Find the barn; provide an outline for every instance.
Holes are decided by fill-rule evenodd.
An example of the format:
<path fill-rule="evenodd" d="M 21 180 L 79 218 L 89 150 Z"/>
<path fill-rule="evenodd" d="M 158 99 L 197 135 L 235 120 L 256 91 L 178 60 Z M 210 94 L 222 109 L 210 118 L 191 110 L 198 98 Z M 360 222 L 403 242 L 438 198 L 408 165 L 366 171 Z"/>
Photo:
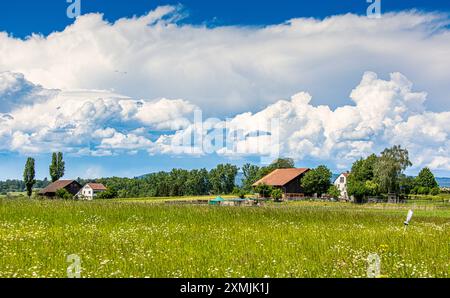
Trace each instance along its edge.
<path fill-rule="evenodd" d="M 265 184 L 282 190 L 284 195 L 282 196 L 286 199 L 298 197 L 303 197 L 304 193 L 301 184 L 301 178 L 311 169 L 305 168 L 290 168 L 286 169 L 276 169 L 253 184 L 253 188 L 261 184 Z"/>
<path fill-rule="evenodd" d="M 56 196 L 56 192 L 60 189 L 66 189 L 70 194 L 75 195 L 79 192 L 82 187 L 80 183 L 79 183 L 75 180 L 59 180 L 57 181 L 52 183 L 45 188 L 40 191 L 38 195 L 49 197 L 54 197 Z"/>

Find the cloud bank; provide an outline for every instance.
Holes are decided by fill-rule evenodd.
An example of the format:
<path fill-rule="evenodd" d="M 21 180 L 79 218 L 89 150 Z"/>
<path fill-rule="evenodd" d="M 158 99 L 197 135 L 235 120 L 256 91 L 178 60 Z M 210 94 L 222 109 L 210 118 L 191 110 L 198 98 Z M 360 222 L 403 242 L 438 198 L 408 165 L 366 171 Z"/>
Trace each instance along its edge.
<path fill-rule="evenodd" d="M 210 130 L 223 128 L 229 124 L 244 137 L 235 144 L 235 150 L 212 145 L 208 152 L 229 157 L 267 154 L 273 145 L 270 140 L 272 119 L 279 119 L 277 151 L 282 155 L 292 157 L 300 163 L 307 160 L 326 163 L 335 169 L 347 169 L 355 159 L 398 143 L 409 149 L 415 166 L 450 171 L 450 99 L 450 47 L 449 18 L 443 15 L 408 12 L 385 15 L 378 20 L 352 15 L 333 16 L 324 20 L 308 19 L 294 19 L 282 24 L 263 27 L 208 27 L 176 24 L 181 15 L 176 7 L 166 6 L 157 9 L 144 16 L 108 23 L 98 14 L 84 15 L 63 31 L 44 36 L 34 35 L 23 41 L 0 32 L 0 151 L 37 154 L 60 150 L 73 155 L 86 156 L 104 156 L 139 153 L 181 155 L 202 155 L 188 146 L 172 147 L 199 131 L 193 123 L 196 110 L 201 109 L 205 118 L 216 116 L 203 122 L 202 138 L 208 140 Z"/>
<path fill-rule="evenodd" d="M 395 71 L 401 72 L 413 81 L 422 90 L 426 90 L 431 94 L 427 106 L 433 111 L 450 109 L 448 95 L 450 91 L 450 36 L 448 16 L 434 13 L 406 12 L 385 14 L 380 20 L 350 14 L 329 17 L 323 20 L 304 18 L 293 19 L 281 24 L 262 27 L 244 27 L 238 26 L 210 27 L 177 24 L 177 20 L 185 15 L 179 6 L 163 6 L 141 17 L 125 18 L 112 23 L 105 21 L 101 14 L 90 14 L 82 16 L 72 25 L 61 32 L 56 32 L 47 36 L 33 35 L 24 41 L 10 36 L 6 32 L 0 33 L 0 71 L 10 71 L 24 74 L 31 81 L 50 89 L 98 89 L 107 90 L 137 98 L 183 98 L 202 108 L 210 116 L 223 117 L 248 111 L 256 112 L 279 99 L 288 97 L 300 90 L 308 90 L 313 96 L 316 104 L 327 104 L 333 107 L 351 103 L 347 100 L 348 91 L 356 85 L 364 72 L 370 70 L 384 77 Z"/>
<path fill-rule="evenodd" d="M 353 104 L 332 109 L 326 105 L 313 105 L 311 95 L 305 92 L 297 93 L 288 100 L 280 100 L 255 113 L 249 112 L 238 114 L 229 119 L 203 119 L 202 139 L 207 140 L 211 130 L 228 127 L 231 133 L 239 130 L 243 137 L 237 141 L 235 150 L 229 150 L 224 146 L 212 146 L 205 152 L 228 156 L 269 155 L 271 133 L 279 135 L 278 149 L 281 155 L 291 157 L 299 161 L 312 160 L 328 163 L 338 169 L 348 168 L 355 159 L 380 151 L 385 147 L 398 144 L 408 147 L 415 166 L 428 166 L 434 169 L 450 170 L 450 112 L 429 112 L 424 105 L 428 96 L 425 92 L 414 92 L 412 83 L 400 73 L 392 73 L 389 80 L 380 79 L 374 72 L 365 72 L 358 86 L 349 93 Z M 142 150 L 152 154 L 184 155 L 188 154 L 201 155 L 206 153 L 192 151 L 192 142 L 182 143 L 186 138 L 190 140 L 197 129 L 193 120 L 198 106 L 182 99 L 137 100 L 106 91 L 94 90 L 63 91 L 47 90 L 24 79 L 21 74 L 1 73 L 0 86 L 4 86 L 0 97 L 13 87 L 26 97 L 36 92 L 49 95 L 46 99 L 12 108 L 5 113 L 0 114 L 0 130 L 1 150 L 14 151 L 25 153 L 45 153 L 58 150 L 77 155 L 101 156 L 119 154 L 134 154 Z M 276 133 L 272 125 L 273 119 L 277 119 L 279 124 Z M 21 83 L 27 92 L 19 90 Z"/>

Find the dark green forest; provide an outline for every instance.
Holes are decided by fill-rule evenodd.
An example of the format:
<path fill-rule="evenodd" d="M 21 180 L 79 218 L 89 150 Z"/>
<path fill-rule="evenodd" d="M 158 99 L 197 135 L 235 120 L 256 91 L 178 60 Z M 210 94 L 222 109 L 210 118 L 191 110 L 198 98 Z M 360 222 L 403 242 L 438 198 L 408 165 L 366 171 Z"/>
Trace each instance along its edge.
<path fill-rule="evenodd" d="M 219 194 L 227 194 L 241 192 L 252 192 L 252 184 L 265 175 L 278 168 L 291 168 L 295 166 L 292 159 L 281 158 L 276 160 L 268 166 L 262 167 L 250 164 L 245 164 L 242 168 L 242 186 L 238 188 L 236 184 L 236 177 L 240 169 L 236 166 L 231 164 L 220 164 L 215 168 L 208 171 L 206 168 L 190 170 L 178 169 L 174 169 L 169 172 L 159 172 L 150 174 L 137 178 L 122 178 L 116 177 L 87 180 L 78 179 L 81 184 L 89 182 L 97 182 L 101 183 L 117 192 L 118 197 L 124 198 L 137 197 L 154 197 L 177 196 L 189 196 Z"/>

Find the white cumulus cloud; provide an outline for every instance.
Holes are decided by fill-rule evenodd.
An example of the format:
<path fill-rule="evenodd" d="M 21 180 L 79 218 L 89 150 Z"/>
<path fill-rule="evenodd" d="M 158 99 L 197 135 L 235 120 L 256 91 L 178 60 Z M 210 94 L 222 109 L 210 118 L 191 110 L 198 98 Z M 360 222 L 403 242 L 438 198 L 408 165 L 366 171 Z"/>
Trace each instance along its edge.
<path fill-rule="evenodd" d="M 316 102 L 334 107 L 347 104 L 347 92 L 354 86 L 365 71 L 370 70 L 384 76 L 395 71 L 403 73 L 424 90 L 430 92 L 430 100 L 426 103 L 433 111 L 450 108 L 448 97 L 450 90 L 450 36 L 448 16 L 436 13 L 406 12 L 384 14 L 380 20 L 349 14 L 329 17 L 324 19 L 298 18 L 274 25 L 257 27 L 228 26 L 214 27 L 178 24 L 177 20 L 185 15 L 179 6 L 163 6 L 141 17 L 124 18 L 112 23 L 105 21 L 101 14 L 88 14 L 80 17 L 63 31 L 53 33 L 47 36 L 33 35 L 24 40 L 12 37 L 6 32 L 0 34 L 0 70 L 22 73 L 31 81 L 50 89 L 95 89 L 110 90 L 136 98 L 182 98 L 200 107 L 210 116 L 225 116 L 248 111 L 255 112 L 281 98 L 286 98 L 300 90 L 307 90 L 313 94 Z"/>
<path fill-rule="evenodd" d="M 415 166 L 450 171 L 450 99 L 450 43 L 449 16 L 435 13 L 405 12 L 385 14 L 380 20 L 350 14 L 330 17 L 322 20 L 299 18 L 281 24 L 259 27 L 225 26 L 219 28 L 176 23 L 183 15 L 180 7 L 164 6 L 141 17 L 125 18 L 109 24 L 100 14 L 83 15 L 64 30 L 47 36 L 33 35 L 23 40 L 0 32 L 0 151 L 38 154 L 59 150 L 76 155 L 104 156 L 145 151 L 151 154 L 199 155 L 212 153 L 232 157 L 238 155 L 267 155 L 275 148 L 281 155 L 295 158 L 299 162 L 309 160 L 326 163 L 335 168 L 347 169 L 355 159 L 398 143 L 409 149 Z M 213 139 L 211 132 L 219 132 L 226 128 L 242 137 L 231 147 L 222 146 L 220 135 Z M 192 123 L 196 109 L 201 109 L 205 118 L 215 116 L 202 122 L 203 131 Z M 207 144 L 201 148 L 192 148 L 189 143 L 198 133 Z M 278 120 L 279 130 L 273 131 L 273 119 Z M 278 135 L 279 143 L 273 144 L 273 135 Z"/>

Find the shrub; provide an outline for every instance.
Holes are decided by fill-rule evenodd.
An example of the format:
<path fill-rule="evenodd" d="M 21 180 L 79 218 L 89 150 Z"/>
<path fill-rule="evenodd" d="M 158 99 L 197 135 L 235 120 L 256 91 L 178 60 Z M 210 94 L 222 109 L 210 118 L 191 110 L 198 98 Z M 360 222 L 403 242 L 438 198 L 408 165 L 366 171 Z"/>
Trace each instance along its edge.
<path fill-rule="evenodd" d="M 338 199 L 341 195 L 341 193 L 339 189 L 334 185 L 332 185 L 328 190 L 328 195 L 335 199 Z"/>
<path fill-rule="evenodd" d="M 247 193 L 243 188 L 235 187 L 233 190 L 232 194 L 242 199 L 244 199 Z"/>
<path fill-rule="evenodd" d="M 273 189 L 271 193 L 271 197 L 276 201 L 280 201 L 283 195 L 283 194 L 282 190 L 277 188 L 278 189 Z"/>
<path fill-rule="evenodd" d="M 434 196 L 438 195 L 440 193 L 440 189 L 439 187 L 435 187 L 431 189 L 430 194 Z"/>
<path fill-rule="evenodd" d="M 243 190 L 240 190 L 238 194 L 239 198 L 244 199 L 246 195 L 246 194 L 245 190 L 241 189 Z"/>
<path fill-rule="evenodd" d="M 232 193 L 232 195 L 234 195 L 238 196 L 241 191 L 242 190 L 238 187 L 234 187 Z"/>
<path fill-rule="evenodd" d="M 410 192 L 412 194 L 418 194 L 419 192 L 419 186 L 415 186 L 415 188 L 414 186 Z"/>
<path fill-rule="evenodd" d="M 63 188 L 58 190 L 57 189 L 56 194 L 55 192 L 57 198 L 67 200 L 73 199 L 73 195 L 66 190 L 66 189 Z"/>
<path fill-rule="evenodd" d="M 255 187 L 255 191 L 262 197 L 265 198 L 271 196 L 271 195 L 273 188 L 267 184 L 261 183 Z"/>
<path fill-rule="evenodd" d="M 422 195 L 426 195 L 430 193 L 430 189 L 427 187 L 419 186 L 417 193 L 418 194 Z"/>
<path fill-rule="evenodd" d="M 118 192 L 111 188 L 107 188 L 107 190 L 98 194 L 96 198 L 99 199 L 112 199 L 118 197 Z"/>
<path fill-rule="evenodd" d="M 350 175 L 347 185 L 347 190 L 349 195 L 354 197 L 357 203 L 361 203 L 363 200 L 365 196 L 366 192 L 365 183 L 360 181 L 355 181 Z"/>

